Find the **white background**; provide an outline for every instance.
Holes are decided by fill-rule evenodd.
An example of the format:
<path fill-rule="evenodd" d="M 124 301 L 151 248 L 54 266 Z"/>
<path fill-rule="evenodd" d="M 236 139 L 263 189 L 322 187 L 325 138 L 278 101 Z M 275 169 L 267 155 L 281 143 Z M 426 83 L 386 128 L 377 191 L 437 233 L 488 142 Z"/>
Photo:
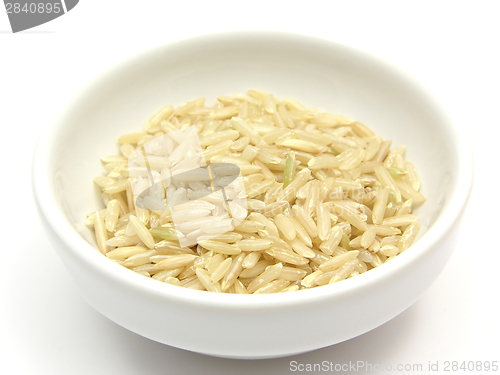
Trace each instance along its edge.
<path fill-rule="evenodd" d="M 492 1 L 458 2 L 452 1 L 324 1 L 284 2 L 274 1 L 224 2 L 84 0 L 65 16 L 26 32 L 12 35 L 4 8 L 0 4 L 0 108 L 2 180 L 1 184 L 0 309 L 0 374 L 285 374 L 290 373 L 290 361 L 305 363 L 367 361 L 372 364 L 423 364 L 425 374 L 429 363 L 439 361 L 440 374 L 446 361 L 500 361 L 498 289 L 500 281 L 498 266 L 498 184 L 500 69 L 499 42 L 500 28 L 498 18 L 500 3 Z M 378 55 L 412 74 L 431 90 L 449 112 L 457 125 L 466 128 L 474 150 L 476 166 L 475 186 L 458 246 L 445 271 L 417 303 L 387 324 L 350 341 L 295 357 L 258 361 L 242 361 L 211 358 L 158 344 L 119 327 L 89 307 L 78 294 L 71 278 L 49 245 L 36 216 L 30 188 L 30 159 L 37 136 L 49 114 L 58 111 L 81 84 L 122 59 L 153 46 L 200 34 L 241 29 L 261 29 L 291 31 L 322 37 L 354 46 Z"/>

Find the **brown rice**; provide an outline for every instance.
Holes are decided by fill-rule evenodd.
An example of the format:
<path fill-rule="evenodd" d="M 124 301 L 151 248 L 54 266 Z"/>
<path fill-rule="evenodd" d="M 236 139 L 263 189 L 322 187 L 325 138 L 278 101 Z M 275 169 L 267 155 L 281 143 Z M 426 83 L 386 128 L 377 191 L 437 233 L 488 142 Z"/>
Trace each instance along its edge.
<path fill-rule="evenodd" d="M 111 260 L 143 276 L 175 286 L 220 293 L 252 294 L 290 292 L 338 282 L 358 275 L 380 266 L 408 249 L 418 237 L 420 226 L 412 210 L 426 200 L 420 192 L 422 184 L 415 165 L 404 159 L 405 146 L 392 147 L 392 141 L 380 138 L 367 126 L 342 115 L 316 112 L 293 99 L 278 99 L 274 95 L 257 90 L 249 90 L 247 94 L 220 97 L 214 106 L 207 106 L 203 98 L 188 102 L 176 108 L 170 105 L 160 108 L 146 123 L 143 131 L 124 134 L 118 138 L 120 154 L 101 157 L 106 174 L 96 177 L 93 182 L 102 189 L 102 198 L 105 208 L 87 215 L 87 225 L 94 228 L 98 250 Z M 208 164 L 210 171 L 202 169 Z"/>

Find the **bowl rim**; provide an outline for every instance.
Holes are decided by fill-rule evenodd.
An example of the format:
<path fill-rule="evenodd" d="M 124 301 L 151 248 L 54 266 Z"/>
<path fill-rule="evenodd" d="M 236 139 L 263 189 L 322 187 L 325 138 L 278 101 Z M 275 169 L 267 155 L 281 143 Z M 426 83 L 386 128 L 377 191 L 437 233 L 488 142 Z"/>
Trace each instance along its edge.
<path fill-rule="evenodd" d="M 407 72 L 387 61 L 368 52 L 327 39 L 287 32 L 265 31 L 240 31 L 231 33 L 221 32 L 187 38 L 140 51 L 116 64 L 107 68 L 81 87 L 67 101 L 63 109 L 54 115 L 44 125 L 33 153 L 32 172 L 32 188 L 36 204 L 40 213 L 68 251 L 87 267 L 130 288 L 161 298 L 176 300 L 205 307 L 227 307 L 245 309 L 255 309 L 292 306 L 329 299 L 342 298 L 368 287 L 376 286 L 407 268 L 415 261 L 424 256 L 439 243 L 458 221 L 466 207 L 472 189 L 474 170 L 471 146 L 462 128 L 452 123 L 446 111 L 438 100 L 423 86 Z M 60 209 L 55 197 L 51 174 L 51 150 L 55 149 L 58 131 L 65 126 L 65 119 L 84 97 L 103 82 L 118 72 L 131 67 L 136 63 L 159 54 L 168 54 L 179 48 L 194 48 L 202 44 L 241 41 L 243 40 L 264 43 L 268 41 L 306 44 L 312 48 L 336 49 L 368 59 L 402 80 L 414 90 L 428 99 L 434 106 L 433 110 L 444 120 L 442 126 L 451 137 L 451 142 L 458 152 L 457 169 L 457 184 L 451 188 L 448 204 L 422 238 L 411 247 L 412 251 L 407 251 L 399 255 L 392 261 L 359 276 L 333 285 L 329 285 L 288 293 L 253 295 L 243 295 L 208 292 L 188 289 L 154 281 L 132 272 L 106 258 L 82 237 L 73 226 L 69 223 Z"/>

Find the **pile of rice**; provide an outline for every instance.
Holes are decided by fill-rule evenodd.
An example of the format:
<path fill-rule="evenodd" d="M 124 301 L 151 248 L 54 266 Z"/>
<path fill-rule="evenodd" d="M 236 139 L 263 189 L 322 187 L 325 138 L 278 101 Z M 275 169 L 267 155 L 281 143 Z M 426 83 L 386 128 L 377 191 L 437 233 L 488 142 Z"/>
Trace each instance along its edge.
<path fill-rule="evenodd" d="M 106 208 L 88 215 L 87 225 L 94 228 L 99 250 L 111 260 L 135 272 L 158 281 L 186 288 L 226 293 L 251 294 L 289 292 L 330 284 L 359 275 L 383 264 L 408 249 L 418 235 L 420 226 L 411 210 L 426 199 L 419 193 L 420 182 L 415 166 L 404 160 L 405 146 L 392 147 L 392 141 L 382 139 L 366 126 L 347 117 L 306 108 L 294 99 L 281 99 L 259 90 L 249 90 L 247 94 L 219 97 L 215 105 L 207 107 L 203 98 L 188 102 L 176 108 L 169 105 L 160 108 L 147 122 L 143 131 L 121 135 L 119 141 L 121 154 L 101 158 L 106 174 L 95 178 L 94 182 L 102 189 L 102 198 Z"/>

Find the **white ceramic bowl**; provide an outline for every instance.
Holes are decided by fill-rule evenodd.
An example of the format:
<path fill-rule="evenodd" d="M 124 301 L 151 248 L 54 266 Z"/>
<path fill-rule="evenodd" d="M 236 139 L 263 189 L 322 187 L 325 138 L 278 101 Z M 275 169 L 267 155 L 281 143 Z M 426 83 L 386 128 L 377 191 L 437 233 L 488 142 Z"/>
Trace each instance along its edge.
<path fill-rule="evenodd" d="M 235 358 L 267 358 L 296 354 L 335 344 L 362 334 L 390 320 L 414 303 L 436 278 L 447 262 L 456 243 L 460 221 L 470 193 L 473 177 L 473 164 L 469 146 L 463 135 L 451 124 L 441 108 L 409 77 L 377 58 L 352 48 L 328 41 L 297 35 L 263 32 L 249 32 L 204 36 L 159 47 L 135 56 L 97 78 L 68 103 L 58 117 L 43 131 L 34 156 L 33 187 L 37 205 L 51 242 L 89 304 L 113 321 L 138 334 L 172 346 L 210 355 Z M 298 292 L 270 295 L 224 295 L 185 289 L 158 282 L 133 273 L 102 256 L 95 248 L 93 234 L 84 225 L 86 214 L 101 207 L 98 191 L 91 179 L 102 172 L 99 156 L 117 153 L 116 139 L 120 134 L 140 129 L 151 113 L 164 104 L 177 104 L 202 96 L 213 102 L 217 96 L 247 91 L 250 87 L 272 92 L 279 97 L 293 97 L 307 105 L 349 116 L 365 123 L 383 137 L 407 146 L 407 157 L 417 165 L 423 181 L 422 191 L 428 201 L 417 212 L 424 229 L 423 235 L 414 246 L 391 262 L 357 277 L 336 284 Z"/>

